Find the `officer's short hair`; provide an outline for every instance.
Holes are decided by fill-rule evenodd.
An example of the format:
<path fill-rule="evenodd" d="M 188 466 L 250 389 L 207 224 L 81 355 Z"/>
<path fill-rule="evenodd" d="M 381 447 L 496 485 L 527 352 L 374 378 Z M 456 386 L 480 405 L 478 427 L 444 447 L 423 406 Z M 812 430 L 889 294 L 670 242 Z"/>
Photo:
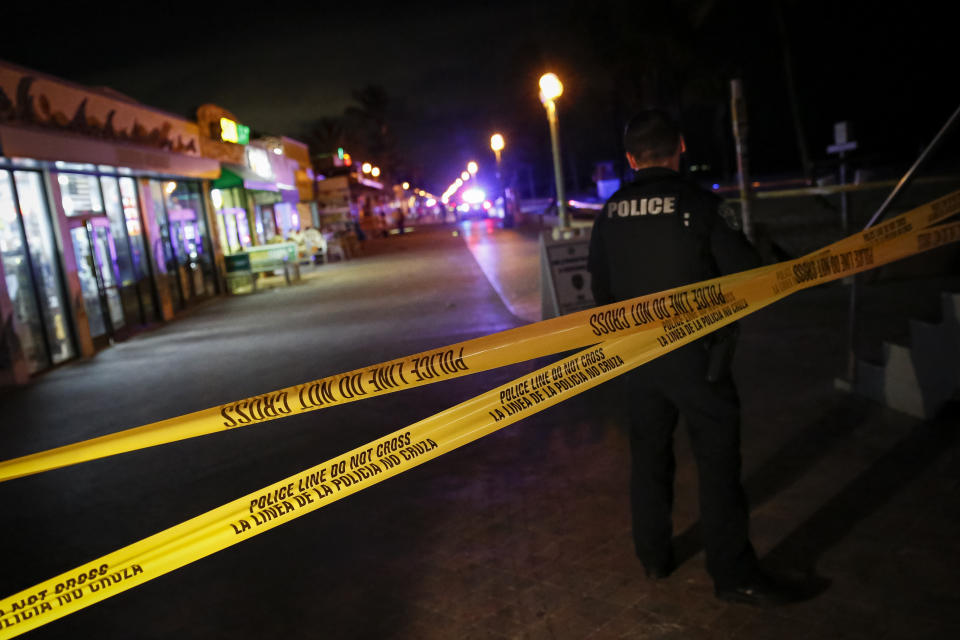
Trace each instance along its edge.
<path fill-rule="evenodd" d="M 678 124 L 664 110 L 651 108 L 641 111 L 631 118 L 626 126 L 624 134 L 624 144 L 625 150 L 641 162 L 664 160 L 672 157 L 681 143 L 681 134 Z"/>

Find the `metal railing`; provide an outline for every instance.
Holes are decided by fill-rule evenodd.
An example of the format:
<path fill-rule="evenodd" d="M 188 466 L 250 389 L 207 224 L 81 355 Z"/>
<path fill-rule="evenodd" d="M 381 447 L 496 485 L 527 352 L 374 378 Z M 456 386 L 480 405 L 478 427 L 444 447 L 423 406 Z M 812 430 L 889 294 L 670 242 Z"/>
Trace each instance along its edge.
<path fill-rule="evenodd" d="M 953 126 L 960 115 L 960 106 L 958 106 L 913 164 L 900 179 L 885 200 L 865 225 L 864 231 L 876 224 L 889 210 L 895 200 L 913 180 L 916 174 L 940 143 L 946 134 Z M 857 368 L 856 364 L 857 360 L 855 349 L 855 343 L 857 327 L 857 288 L 858 276 L 854 275 L 851 280 L 847 334 L 847 381 L 852 388 L 856 381 Z"/>

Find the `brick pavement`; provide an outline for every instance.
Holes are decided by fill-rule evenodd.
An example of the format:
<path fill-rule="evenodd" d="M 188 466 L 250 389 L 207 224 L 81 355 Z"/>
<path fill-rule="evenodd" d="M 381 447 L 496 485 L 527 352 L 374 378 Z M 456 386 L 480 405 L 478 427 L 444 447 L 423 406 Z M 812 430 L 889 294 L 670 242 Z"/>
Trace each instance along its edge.
<path fill-rule="evenodd" d="M 682 565 L 669 580 L 650 584 L 632 554 L 627 507 L 627 450 L 616 383 L 602 386 L 351 498 L 45 627 L 26 637 L 254 638 L 679 638 L 951 638 L 960 636 L 960 453 L 957 405 L 927 424 L 834 390 L 831 379 L 843 368 L 842 329 L 846 299 L 840 285 L 800 293 L 745 320 L 735 368 L 744 404 L 744 478 L 753 508 L 753 540 L 767 563 L 785 570 L 814 573 L 830 583 L 825 593 L 808 603 L 765 611 L 714 600 L 697 534 L 696 476 L 686 437 L 678 431 L 676 542 Z M 527 363 L 503 371 L 276 423 L 83 465 L 0 486 L 7 579 L 0 575 L 4 596 L 23 581 L 43 578 L 240 495 L 382 432 L 378 422 L 410 421 L 530 369 Z M 213 303 L 176 323 L 81 363 L 54 372 L 29 389 L 0 397 L 6 415 L 38 422 L 23 438 L 31 443 L 58 436 L 55 404 L 33 411 L 21 398 L 52 398 L 51 391 L 97 385 L 105 368 L 141 377 L 127 386 L 148 385 L 189 408 L 310 378 L 326 366 L 303 356 L 315 352 L 342 361 L 354 352 L 334 332 L 384 307 L 392 313 L 362 322 L 356 336 L 375 336 L 393 326 L 399 339 L 387 344 L 370 339 L 357 366 L 413 349 L 419 342 L 453 338 L 448 320 L 406 320 L 397 284 L 444 263 L 427 254 L 417 261 L 402 260 L 403 252 L 424 251 L 470 259 L 462 243 L 438 231 L 382 243 L 364 259 L 338 265 L 300 288 Z M 459 294 L 425 291 L 416 306 L 461 305 L 467 333 L 517 324 L 466 263 L 441 274 L 461 287 Z M 864 294 L 890 310 L 922 305 L 925 287 L 879 283 Z M 223 354 L 212 364 L 201 357 L 208 340 L 234 340 L 259 331 L 270 349 Z M 163 410 L 132 397 L 118 399 L 124 418 Z M 283 329 L 299 334 L 288 340 L 263 320 L 278 303 L 287 311 Z M 373 276 L 385 292 L 371 307 L 360 279 Z M 185 346 L 198 351 L 195 361 L 178 362 Z M 98 414 L 95 397 L 79 408 L 91 417 Z M 93 429 L 125 427 L 118 417 Z M 334 306 L 327 299 L 352 295 L 356 298 Z M 201 388 L 183 384 L 183 378 L 205 380 Z"/>
<path fill-rule="evenodd" d="M 632 557 L 626 511 L 626 441 L 615 414 L 605 414 L 606 427 L 593 442 L 558 448 L 558 467 L 589 460 L 578 491 L 544 492 L 563 503 L 570 520 L 543 512 L 549 532 L 569 534 L 549 537 L 550 562 L 519 574 L 562 591 L 558 605 L 542 606 L 542 620 L 516 620 L 516 626 L 493 628 L 505 637 L 600 638 L 944 638 L 960 634 L 960 499 L 960 446 L 957 442 L 960 405 L 951 403 L 938 419 L 924 423 L 861 398 L 833 390 L 832 379 L 843 372 L 847 289 L 839 284 L 801 292 L 743 321 L 743 335 L 735 366 L 744 406 L 744 480 L 751 500 L 753 540 L 767 567 L 823 585 L 827 590 L 809 602 L 767 611 L 716 602 L 704 567 L 697 526 L 696 470 L 683 430 L 679 429 L 675 542 L 682 564 L 674 576 L 655 585 L 644 580 L 638 562 Z M 939 289 L 960 290 L 960 278 L 951 276 L 934 279 L 891 279 L 865 285 L 860 306 L 866 311 L 861 343 L 899 335 L 909 315 L 929 318 L 936 313 Z M 616 401 L 616 389 L 609 385 L 588 399 L 599 413 Z M 586 410 L 567 428 L 573 432 L 597 429 L 596 419 Z M 540 477 L 553 481 L 563 471 L 540 471 Z M 492 272 L 509 279 L 515 269 Z"/>

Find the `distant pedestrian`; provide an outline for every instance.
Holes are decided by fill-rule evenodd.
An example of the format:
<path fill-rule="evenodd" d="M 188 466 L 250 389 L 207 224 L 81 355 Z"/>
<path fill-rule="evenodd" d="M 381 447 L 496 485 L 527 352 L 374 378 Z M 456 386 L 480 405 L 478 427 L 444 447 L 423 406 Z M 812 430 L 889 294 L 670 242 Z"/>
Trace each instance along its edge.
<path fill-rule="evenodd" d="M 383 238 L 389 237 L 389 226 L 386 220 L 386 217 L 384 211 L 379 209 L 378 213 L 380 224 L 380 233 Z"/>
<path fill-rule="evenodd" d="M 366 239 L 366 235 L 358 219 L 353 219 L 352 224 L 353 229 L 358 241 L 362 244 Z"/>
<path fill-rule="evenodd" d="M 758 605 L 783 603 L 799 599 L 795 589 L 780 583 L 761 571 L 748 535 L 749 509 L 741 481 L 739 397 L 729 368 L 735 334 L 731 329 L 685 345 L 623 375 L 625 399 L 629 406 L 629 433 L 632 459 L 631 494 L 633 533 L 636 552 L 651 580 L 665 578 L 676 569 L 671 537 L 674 470 L 673 437 L 679 414 L 685 417 L 699 473 L 701 525 L 709 570 L 718 598 Z M 685 148 L 679 128 L 664 111 L 646 110 L 633 117 L 623 135 L 627 161 L 636 172 L 635 179 L 615 192 L 595 220 L 590 243 L 589 263 L 594 297 L 599 306 L 758 266 L 758 255 L 740 230 L 737 214 L 714 195 L 679 175 L 680 157 Z"/>

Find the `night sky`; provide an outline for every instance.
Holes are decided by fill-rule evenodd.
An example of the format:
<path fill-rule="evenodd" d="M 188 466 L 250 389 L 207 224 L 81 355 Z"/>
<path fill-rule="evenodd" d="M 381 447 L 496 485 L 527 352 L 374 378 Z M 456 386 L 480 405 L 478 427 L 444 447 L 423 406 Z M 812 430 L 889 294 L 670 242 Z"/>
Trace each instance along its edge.
<path fill-rule="evenodd" d="M 587 191 L 595 162 L 619 160 L 619 132 L 630 113 L 643 104 L 659 104 L 679 114 L 687 134 L 690 161 L 710 163 L 717 179 L 730 178 L 733 163 L 727 106 L 730 77 L 742 76 L 748 98 L 751 163 L 756 174 L 801 174 L 801 165 L 784 66 L 785 51 L 790 54 L 800 122 L 816 173 L 831 170 L 826 148 L 837 120 L 848 120 L 860 148 L 854 161 L 859 166 L 905 168 L 960 103 L 960 90 L 946 66 L 954 63 L 953 25 L 931 1 L 894 6 L 875 2 L 689 0 L 614 2 L 599 0 L 588 2 L 439 3 L 435 4 L 321 3 L 291 9 L 292 3 L 261 3 L 258 11 L 241 4 L 190 3 L 112 4 L 4 3 L 1 59 L 88 85 L 107 85 L 144 103 L 194 119 L 196 106 L 210 101 L 229 109 L 257 132 L 302 138 L 319 117 L 340 115 L 352 101 L 352 91 L 371 85 L 383 86 L 389 97 L 389 120 L 402 159 L 401 176 L 439 193 L 471 158 L 490 168 L 489 134 L 499 130 L 506 136 L 505 169 L 525 186 L 531 175 L 543 191 L 551 179 L 546 118 L 537 97 L 537 77 L 551 69 L 564 80 L 565 93 L 558 102 L 565 167 L 572 187 Z M 935 160 L 934 169 L 948 169 L 960 146 L 960 134 L 952 134 Z"/>

